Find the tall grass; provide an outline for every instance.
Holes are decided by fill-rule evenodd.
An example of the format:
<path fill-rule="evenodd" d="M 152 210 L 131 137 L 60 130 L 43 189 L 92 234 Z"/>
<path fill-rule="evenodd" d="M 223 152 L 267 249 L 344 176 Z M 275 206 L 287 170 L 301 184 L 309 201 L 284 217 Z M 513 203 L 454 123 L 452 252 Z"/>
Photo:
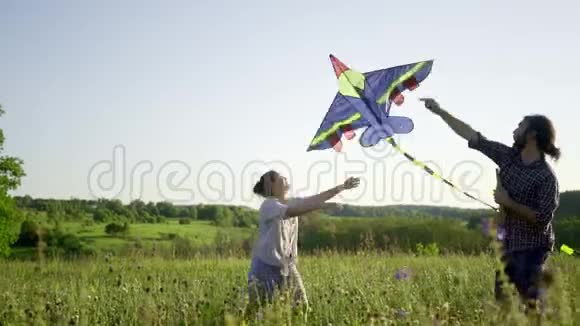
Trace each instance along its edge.
<path fill-rule="evenodd" d="M 552 257 L 549 264 L 555 280 L 549 292 L 549 305 L 542 317 L 523 315 L 515 298 L 511 305 L 495 305 L 493 294 L 494 274 L 496 262 L 488 256 L 470 256 L 418 257 L 404 255 L 386 256 L 368 253 L 349 255 L 327 253 L 321 255 L 301 258 L 299 264 L 305 283 L 311 310 L 306 316 L 293 312 L 288 301 L 283 299 L 254 317 L 249 324 L 304 324 L 307 316 L 307 323 L 315 325 L 424 324 L 490 325 L 527 323 L 529 318 L 541 319 L 545 324 L 572 325 L 580 320 L 579 296 L 580 290 L 580 260 L 569 257 Z M 69 325 L 203 325 L 241 324 L 247 302 L 246 287 L 249 260 L 236 258 L 184 260 L 170 260 L 134 256 L 122 258 L 111 257 L 73 261 L 28 262 L 0 261 L 0 324 Z M 405 271 L 404 278 L 399 275 L 401 270 Z"/>

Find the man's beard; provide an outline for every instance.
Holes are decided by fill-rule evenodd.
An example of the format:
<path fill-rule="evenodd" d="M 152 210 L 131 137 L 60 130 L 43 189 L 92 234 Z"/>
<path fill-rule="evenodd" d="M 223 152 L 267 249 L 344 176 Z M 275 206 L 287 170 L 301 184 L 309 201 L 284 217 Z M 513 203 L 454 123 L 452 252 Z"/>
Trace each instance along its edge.
<path fill-rule="evenodd" d="M 522 150 L 525 146 L 525 141 L 524 136 L 519 136 L 515 138 L 512 147 L 518 150 Z"/>

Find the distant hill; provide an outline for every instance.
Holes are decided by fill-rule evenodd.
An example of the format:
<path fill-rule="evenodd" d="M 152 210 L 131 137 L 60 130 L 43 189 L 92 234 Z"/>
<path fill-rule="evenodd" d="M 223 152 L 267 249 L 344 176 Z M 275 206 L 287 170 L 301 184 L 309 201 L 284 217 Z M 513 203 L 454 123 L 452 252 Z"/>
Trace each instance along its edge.
<path fill-rule="evenodd" d="M 475 217 L 480 217 L 489 216 L 491 211 L 487 209 L 468 209 L 452 207 L 419 205 L 398 205 L 376 206 L 341 205 L 334 203 L 328 203 L 323 208 L 323 212 L 328 215 L 334 216 L 363 217 L 386 217 L 390 216 L 401 217 L 443 217 L 468 220 Z M 567 191 L 560 194 L 560 205 L 556 213 L 557 218 L 572 217 L 578 217 L 580 220 L 580 191 Z"/>
<path fill-rule="evenodd" d="M 34 199 L 28 196 L 14 198 L 20 208 L 41 211 L 62 211 L 62 215 L 70 215 L 66 220 L 74 220 L 84 215 L 77 212 L 93 215 L 100 208 L 105 208 L 117 215 L 126 216 L 131 220 L 139 221 L 141 217 L 161 216 L 166 217 L 192 217 L 196 219 L 203 219 L 212 220 L 219 211 L 218 207 L 225 208 L 232 211 L 233 215 L 249 213 L 256 214 L 256 210 L 242 206 L 214 205 L 199 205 L 181 206 L 163 202 L 155 203 L 151 202 L 147 203 L 138 200 L 125 205 L 118 200 L 87 200 L 75 199 L 67 200 L 45 199 Z M 328 203 L 323 206 L 322 213 L 327 215 L 341 217 L 424 217 L 449 218 L 467 220 L 474 218 L 489 216 L 492 212 L 488 209 L 469 209 L 453 207 L 420 205 L 397 205 L 375 206 L 341 205 L 334 203 Z M 569 191 L 561 193 L 560 205 L 556 213 L 557 219 L 575 217 L 580 218 L 580 191 Z"/>
<path fill-rule="evenodd" d="M 371 206 L 341 205 L 334 203 L 329 203 L 323 207 L 323 212 L 328 215 L 334 216 L 357 217 L 406 217 L 410 218 L 417 217 L 435 217 L 461 219 L 469 219 L 475 217 L 490 216 L 490 210 L 482 209 L 468 209 L 452 207 L 419 205 L 401 205 Z"/>

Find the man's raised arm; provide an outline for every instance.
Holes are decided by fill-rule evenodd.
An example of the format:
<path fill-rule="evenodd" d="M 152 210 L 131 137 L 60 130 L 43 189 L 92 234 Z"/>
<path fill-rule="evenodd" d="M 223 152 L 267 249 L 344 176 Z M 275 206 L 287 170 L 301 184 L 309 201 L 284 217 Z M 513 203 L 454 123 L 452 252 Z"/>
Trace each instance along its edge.
<path fill-rule="evenodd" d="M 468 145 L 469 147 L 479 151 L 494 161 L 497 165 L 501 166 L 502 161 L 508 156 L 511 151 L 511 148 L 501 143 L 488 140 L 466 123 L 456 118 L 440 107 L 438 103 L 434 99 L 428 98 L 422 98 L 426 108 L 433 113 L 441 117 L 456 134 L 468 141 Z"/>

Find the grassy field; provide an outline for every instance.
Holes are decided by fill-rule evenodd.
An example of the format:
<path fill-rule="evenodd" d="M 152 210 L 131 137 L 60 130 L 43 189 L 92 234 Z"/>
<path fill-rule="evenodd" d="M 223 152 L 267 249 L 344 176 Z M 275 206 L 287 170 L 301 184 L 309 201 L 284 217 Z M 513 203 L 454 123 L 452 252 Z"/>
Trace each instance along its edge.
<path fill-rule="evenodd" d="M 45 263 L 0 261 L 0 324 L 69 325 L 206 325 L 239 324 L 246 304 L 246 279 L 249 263 L 247 259 L 163 260 L 156 258 L 112 258 L 71 262 L 54 261 Z M 494 304 L 493 297 L 494 260 L 488 257 L 474 257 L 454 256 L 442 257 L 382 256 L 365 254 L 357 256 L 331 255 L 301 258 L 300 265 L 311 305 L 307 324 L 318 325 L 344 325 L 393 324 L 512 325 L 525 324 L 527 318 L 517 310 L 517 305 L 502 308 Z M 544 324 L 571 325 L 580 321 L 580 260 L 569 257 L 552 257 L 549 266 L 556 278 L 550 290 L 549 306 L 543 318 Z M 291 324 L 304 324 L 304 315 L 292 313 L 288 304 L 283 301 L 264 310 L 260 324 L 274 325 Z M 396 279 L 395 274 L 397 270 L 405 267 L 411 271 L 409 279 Z"/>
<path fill-rule="evenodd" d="M 129 224 L 129 235 L 126 237 L 121 237 L 111 236 L 105 233 L 105 224 L 96 224 L 89 226 L 83 226 L 79 223 L 68 222 L 63 225 L 63 230 L 78 235 L 85 242 L 96 249 L 114 250 L 138 240 L 145 245 L 153 243 L 161 243 L 169 241 L 169 235 L 174 234 L 191 240 L 194 245 L 200 245 L 212 243 L 218 231 L 229 235 L 234 238 L 248 238 L 255 230 L 248 228 L 232 228 L 217 227 L 213 225 L 208 221 L 194 221 L 189 224 L 179 224 L 177 220 L 170 220 L 166 223 L 160 224 Z"/>

